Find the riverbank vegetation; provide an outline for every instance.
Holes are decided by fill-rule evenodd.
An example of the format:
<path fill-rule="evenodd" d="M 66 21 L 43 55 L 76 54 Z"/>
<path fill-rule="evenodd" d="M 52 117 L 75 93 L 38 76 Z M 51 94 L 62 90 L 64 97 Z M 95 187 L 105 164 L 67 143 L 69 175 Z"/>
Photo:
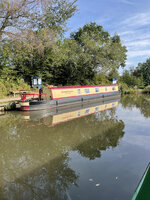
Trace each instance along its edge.
<path fill-rule="evenodd" d="M 124 93 L 142 92 L 143 93 L 150 93 L 150 58 L 149 58 L 145 61 L 147 62 L 139 63 L 138 66 L 134 69 L 135 68 L 130 68 L 130 70 L 125 70 L 121 76 L 120 77 L 121 86 Z"/>
<path fill-rule="evenodd" d="M 47 0 L 40 1 L 36 0 L 18 0 L 12 1 L 6 0 L 0 2 L 0 96 L 4 96 L 9 95 L 12 90 L 18 90 L 20 89 L 29 90 L 31 77 L 35 75 L 42 77 L 43 83 L 52 85 L 82 85 L 103 84 L 107 84 L 111 83 L 114 77 L 118 78 L 121 89 L 123 92 L 135 87 L 142 88 L 150 84 L 150 80 L 145 71 L 147 69 L 145 64 L 140 64 L 134 71 L 125 71 L 121 77 L 118 72 L 119 67 L 124 68 L 127 57 L 127 49 L 121 42 L 119 35 L 116 34 L 112 36 L 101 26 L 93 22 L 86 24 L 68 37 L 65 35 L 67 30 L 66 25 L 68 21 L 77 11 L 77 2 L 69 0 L 57 0 L 53 1 Z"/>

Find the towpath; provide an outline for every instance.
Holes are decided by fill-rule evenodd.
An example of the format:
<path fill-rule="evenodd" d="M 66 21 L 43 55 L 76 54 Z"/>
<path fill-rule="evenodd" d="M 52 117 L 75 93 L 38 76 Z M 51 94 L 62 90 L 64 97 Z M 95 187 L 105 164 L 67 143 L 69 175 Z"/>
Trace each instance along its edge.
<path fill-rule="evenodd" d="M 17 101 L 15 100 L 20 100 L 20 97 L 9 97 L 1 99 L 0 98 L 0 103 L 6 102 Z"/>

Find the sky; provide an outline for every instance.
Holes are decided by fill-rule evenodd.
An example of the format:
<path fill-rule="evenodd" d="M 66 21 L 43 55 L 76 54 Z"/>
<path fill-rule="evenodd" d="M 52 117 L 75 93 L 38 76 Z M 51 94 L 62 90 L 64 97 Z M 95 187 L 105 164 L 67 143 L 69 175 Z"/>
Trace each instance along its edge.
<path fill-rule="evenodd" d="M 102 25 L 105 31 L 108 31 L 112 35 L 116 34 L 120 35 L 122 43 L 126 46 L 128 51 L 126 65 L 125 69 L 129 69 L 131 67 L 137 67 L 139 62 L 145 62 L 150 56 L 150 0 L 77 0 L 77 4 L 78 10 L 74 16 L 69 20 L 67 36 L 69 36 L 71 32 L 78 31 L 79 28 L 84 26 L 86 23 L 95 22 L 99 25 Z"/>

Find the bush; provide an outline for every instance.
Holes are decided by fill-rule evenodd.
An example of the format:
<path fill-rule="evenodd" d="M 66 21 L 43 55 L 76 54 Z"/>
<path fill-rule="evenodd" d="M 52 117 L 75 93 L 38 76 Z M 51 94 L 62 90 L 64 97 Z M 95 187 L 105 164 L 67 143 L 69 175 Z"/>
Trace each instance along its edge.
<path fill-rule="evenodd" d="M 146 92 L 150 93 L 150 85 L 148 85 L 144 90 L 144 92 Z"/>
<path fill-rule="evenodd" d="M 23 79 L 16 79 L 18 80 L 9 79 L 9 81 L 0 79 L 0 98 L 10 95 L 10 94 L 12 91 L 25 90 L 30 90 L 30 86 L 25 83 Z"/>
<path fill-rule="evenodd" d="M 129 93 L 129 88 L 126 83 L 121 82 L 117 83 L 119 84 L 119 87 L 122 94 Z"/>
<path fill-rule="evenodd" d="M 105 76 L 100 74 L 96 74 L 98 75 L 95 75 L 93 83 L 95 85 L 100 85 L 111 84 L 113 83 L 108 80 L 108 77 Z"/>
<path fill-rule="evenodd" d="M 17 77 L 17 72 L 10 68 L 4 67 L 4 68 L 0 70 L 0 98 L 10 95 L 10 94 L 12 91 L 25 90 L 30 90 L 30 86 L 26 83 L 25 83 L 23 79 L 19 77 Z"/>

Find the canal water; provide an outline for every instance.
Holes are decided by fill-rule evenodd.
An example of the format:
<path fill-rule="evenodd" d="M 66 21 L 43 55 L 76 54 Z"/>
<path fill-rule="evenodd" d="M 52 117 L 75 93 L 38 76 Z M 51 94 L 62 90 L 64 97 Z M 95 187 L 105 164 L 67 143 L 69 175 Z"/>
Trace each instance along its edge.
<path fill-rule="evenodd" d="M 150 160 L 150 95 L 126 95 L 120 99 L 116 99 L 105 102 L 93 102 L 89 104 L 52 110 L 25 112 L 16 112 L 0 113 L 0 200 L 94 200 L 131 200 L 133 194 Z"/>

